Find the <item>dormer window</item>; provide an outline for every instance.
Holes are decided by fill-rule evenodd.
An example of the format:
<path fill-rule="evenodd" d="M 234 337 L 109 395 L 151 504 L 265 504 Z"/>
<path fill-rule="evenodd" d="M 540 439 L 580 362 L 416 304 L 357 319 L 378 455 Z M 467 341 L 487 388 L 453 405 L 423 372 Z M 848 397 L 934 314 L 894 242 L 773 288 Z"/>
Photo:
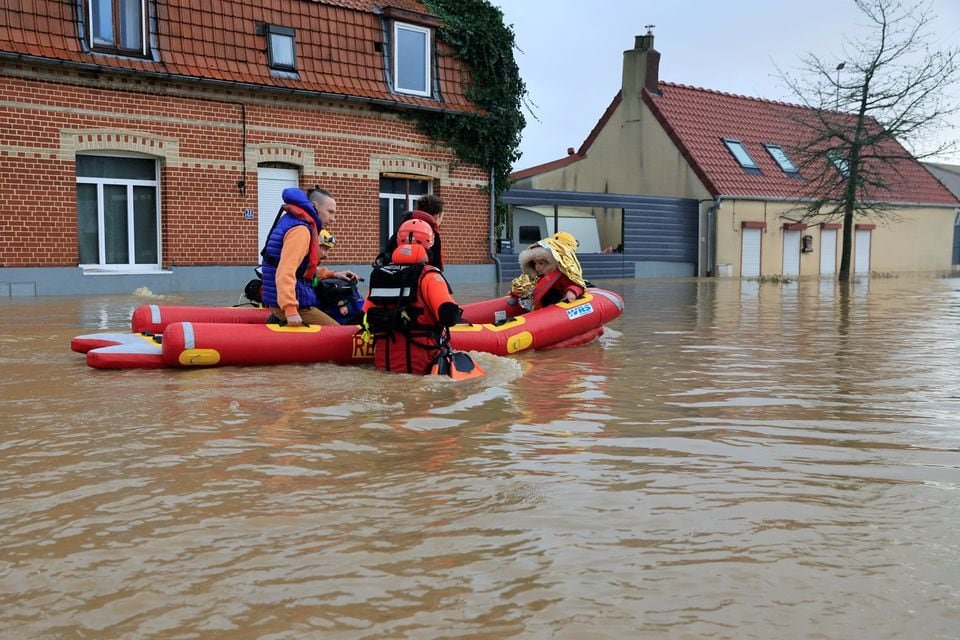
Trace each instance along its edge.
<path fill-rule="evenodd" d="M 273 69 L 281 71 L 296 71 L 295 31 L 291 28 L 274 25 L 266 25 L 266 31 L 268 46 L 269 66 Z"/>
<path fill-rule="evenodd" d="M 142 56 L 147 55 L 146 18 L 146 0 L 85 0 L 86 15 L 88 22 L 88 44 L 92 50 L 131 55 Z"/>
<path fill-rule="evenodd" d="M 393 81 L 396 92 L 430 97 L 432 84 L 431 73 L 432 47 L 431 29 L 410 24 L 395 22 L 393 32 Z"/>
<path fill-rule="evenodd" d="M 761 174 L 760 169 L 754 160 L 750 155 L 741 141 L 733 139 L 723 139 L 724 143 L 730 152 L 744 170 L 750 174 Z"/>
<path fill-rule="evenodd" d="M 792 177 L 798 177 L 800 173 L 781 146 L 772 144 L 764 144 L 764 146 L 774 160 L 784 173 Z"/>

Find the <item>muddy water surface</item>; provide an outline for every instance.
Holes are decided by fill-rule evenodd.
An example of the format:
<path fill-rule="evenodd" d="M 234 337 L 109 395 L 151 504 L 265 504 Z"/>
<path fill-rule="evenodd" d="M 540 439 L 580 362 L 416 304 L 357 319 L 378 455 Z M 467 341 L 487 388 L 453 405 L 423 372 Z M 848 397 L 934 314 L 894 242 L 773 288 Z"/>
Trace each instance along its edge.
<path fill-rule="evenodd" d="M 960 618 L 960 279 L 899 278 L 858 282 L 848 290 L 815 282 L 784 285 L 718 280 L 604 282 L 625 297 L 627 309 L 599 342 L 583 347 L 503 358 L 479 355 L 488 377 L 463 383 L 381 374 L 370 368 L 327 365 L 146 371 L 94 371 L 68 345 L 75 334 L 127 328 L 131 310 L 142 303 L 231 304 L 234 293 L 151 300 L 131 296 L 0 300 L 0 638 L 957 638 Z M 494 288 L 461 287 L 462 300 L 488 298 Z"/>

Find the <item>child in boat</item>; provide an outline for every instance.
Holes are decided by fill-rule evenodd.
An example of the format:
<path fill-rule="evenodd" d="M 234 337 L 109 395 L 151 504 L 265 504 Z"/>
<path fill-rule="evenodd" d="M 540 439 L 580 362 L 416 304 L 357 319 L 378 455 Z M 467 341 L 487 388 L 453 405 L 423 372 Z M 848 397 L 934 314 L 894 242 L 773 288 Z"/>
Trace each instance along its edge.
<path fill-rule="evenodd" d="M 340 324 L 359 324 L 363 314 L 362 309 L 364 300 L 357 290 L 357 279 L 340 278 L 329 276 L 324 278 L 319 278 L 314 286 L 318 301 L 317 306 L 320 310 L 336 320 Z M 335 237 L 326 229 L 322 229 L 318 232 L 319 260 L 323 261 L 327 258 L 330 250 L 335 247 L 336 243 Z"/>
<path fill-rule="evenodd" d="M 582 268 L 576 255 L 577 241 L 573 235 L 567 232 L 561 231 L 532 245 L 520 253 L 519 260 L 523 273 L 512 281 L 511 296 L 517 299 L 522 307 L 527 310 L 537 309 L 562 301 L 571 302 L 582 295 L 587 284 L 582 275 Z"/>

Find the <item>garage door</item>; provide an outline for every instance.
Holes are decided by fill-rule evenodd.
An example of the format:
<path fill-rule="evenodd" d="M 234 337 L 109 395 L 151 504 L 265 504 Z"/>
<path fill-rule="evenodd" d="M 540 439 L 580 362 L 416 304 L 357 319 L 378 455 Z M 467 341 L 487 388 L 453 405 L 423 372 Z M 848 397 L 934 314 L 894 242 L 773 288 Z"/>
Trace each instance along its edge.
<path fill-rule="evenodd" d="M 268 168 L 260 167 L 258 171 L 258 232 L 257 259 L 259 263 L 259 253 L 266 241 L 267 236 L 272 226 L 279 208 L 283 204 L 281 194 L 286 187 L 299 187 L 299 173 L 297 169 Z"/>
<path fill-rule="evenodd" d="M 761 241 L 762 233 L 762 229 L 744 227 L 742 231 L 741 276 L 748 277 L 756 277 L 760 275 Z"/>
<path fill-rule="evenodd" d="M 870 268 L 871 236 L 871 230 L 857 229 L 855 233 L 855 264 L 854 273 L 870 274 Z"/>
<path fill-rule="evenodd" d="M 836 273 L 837 229 L 822 229 L 820 236 L 820 275 L 833 275 Z"/>
<path fill-rule="evenodd" d="M 783 233 L 783 276 L 799 276 L 800 272 L 800 258 L 801 230 L 789 230 L 785 229 Z"/>

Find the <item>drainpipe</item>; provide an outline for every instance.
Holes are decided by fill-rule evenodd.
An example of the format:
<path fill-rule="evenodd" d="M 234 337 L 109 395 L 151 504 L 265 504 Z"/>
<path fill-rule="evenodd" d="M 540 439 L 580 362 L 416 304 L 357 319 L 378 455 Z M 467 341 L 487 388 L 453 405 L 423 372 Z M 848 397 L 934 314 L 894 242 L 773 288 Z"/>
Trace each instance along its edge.
<path fill-rule="evenodd" d="M 496 282 L 499 290 L 499 286 L 502 274 L 502 264 L 496 253 L 496 235 L 495 212 L 495 178 L 494 171 L 491 167 L 490 174 L 490 246 L 490 256 L 495 264 Z"/>
<path fill-rule="evenodd" d="M 713 201 L 713 204 L 707 209 L 706 216 L 706 225 L 707 229 L 706 236 L 706 255 L 705 257 L 707 269 L 706 276 L 716 276 L 713 261 L 714 241 L 714 236 L 713 232 L 715 211 L 721 208 L 722 204 L 722 195 L 717 195 Z M 710 202 L 711 200 L 702 200 L 699 202 Z"/>

